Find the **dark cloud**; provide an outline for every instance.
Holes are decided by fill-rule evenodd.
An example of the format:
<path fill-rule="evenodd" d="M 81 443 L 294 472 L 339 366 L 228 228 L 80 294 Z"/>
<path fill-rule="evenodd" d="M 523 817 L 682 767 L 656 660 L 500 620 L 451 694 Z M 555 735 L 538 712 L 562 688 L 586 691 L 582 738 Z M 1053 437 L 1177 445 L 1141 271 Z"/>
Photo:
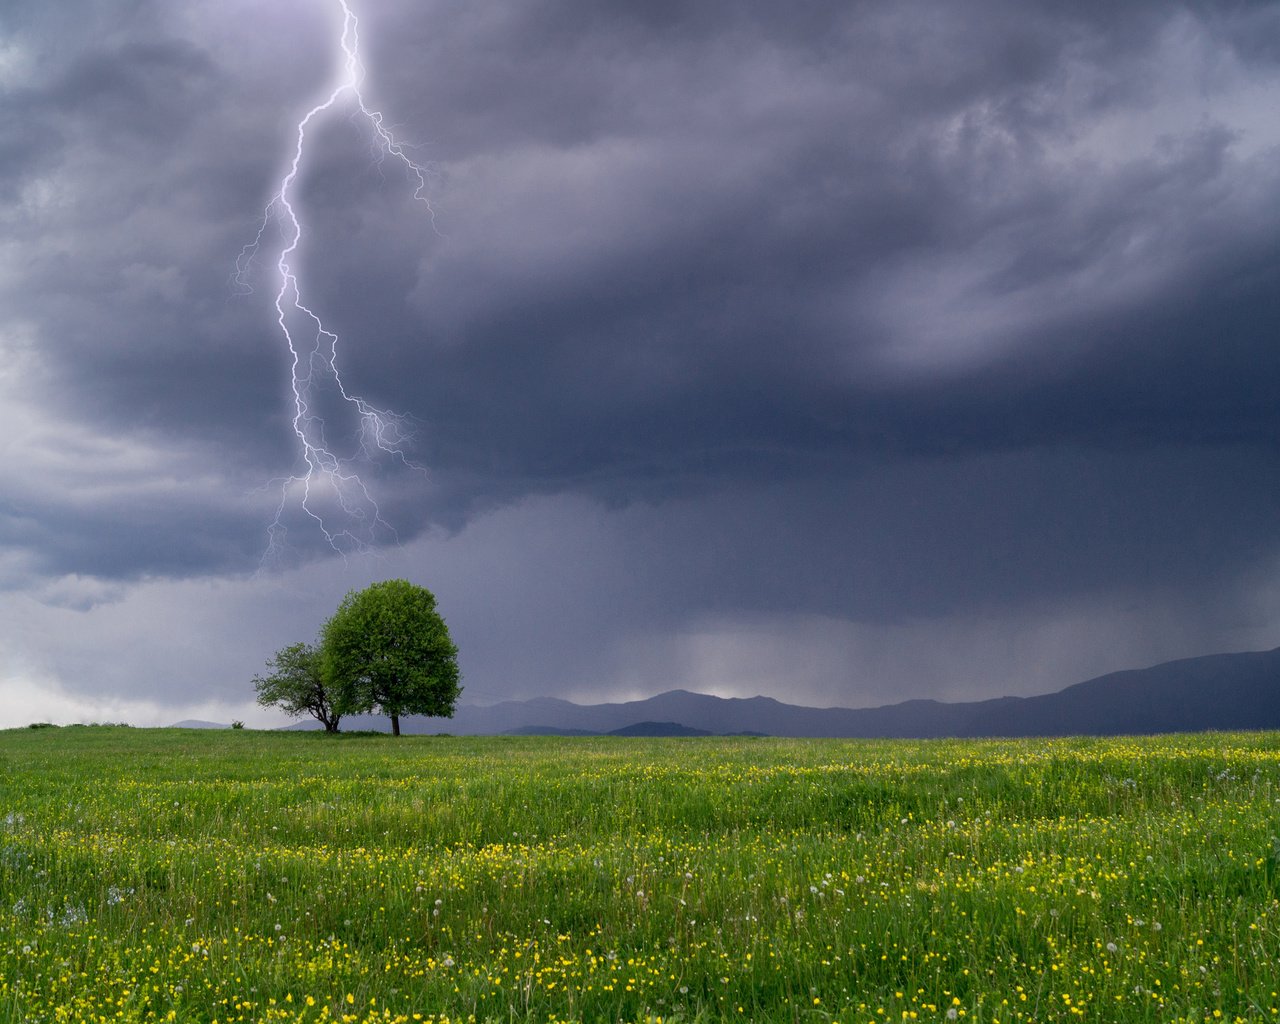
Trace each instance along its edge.
<path fill-rule="evenodd" d="M 707 617 L 806 615 L 859 625 L 1124 599 L 1145 592 L 1216 601 L 1280 546 L 1271 511 L 1277 496 L 1276 333 L 1280 326 L 1277 10 L 1273 4 L 987 2 L 962 10 L 940 3 L 562 4 L 380 4 L 361 14 L 370 96 L 431 170 L 429 216 L 393 163 L 376 163 L 360 122 L 339 117 L 318 128 L 299 196 L 308 224 L 300 259 L 317 308 L 342 336 L 341 366 L 352 389 L 411 417 L 426 475 L 392 462 L 362 464 L 401 541 L 467 528 L 537 499 L 602 510 L 613 525 L 589 556 L 638 582 L 637 616 L 667 633 Z M 283 348 L 273 329 L 265 249 L 240 288 L 229 279 L 275 185 L 299 114 L 317 100 L 334 65 L 334 10 L 86 3 L 15 6 L 0 18 L 0 186 L 7 243 L 0 253 L 0 293 L 13 487 L 0 514 L 0 570 L 13 587 L 61 577 L 104 581 L 252 572 L 278 495 L 258 488 L 295 470 Z M 327 557 L 325 541 L 291 503 L 288 561 Z M 354 427 L 333 427 L 332 443 L 354 453 Z M 100 590 L 76 582 L 64 605 Z"/>

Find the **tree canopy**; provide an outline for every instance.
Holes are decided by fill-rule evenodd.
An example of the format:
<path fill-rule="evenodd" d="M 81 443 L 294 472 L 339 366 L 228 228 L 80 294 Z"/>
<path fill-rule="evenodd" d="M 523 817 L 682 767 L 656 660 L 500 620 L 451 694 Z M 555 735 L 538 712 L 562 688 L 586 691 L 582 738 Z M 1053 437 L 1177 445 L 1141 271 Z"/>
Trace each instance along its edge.
<path fill-rule="evenodd" d="M 321 654 L 314 646 L 304 643 L 295 643 L 279 651 L 266 663 L 271 673 L 265 676 L 255 676 L 253 681 L 257 692 L 257 702 L 263 706 L 279 706 L 287 715 L 296 716 L 309 714 L 321 722 L 327 732 L 337 732 L 341 714 L 334 709 L 331 695 L 325 683 Z"/>
<path fill-rule="evenodd" d="M 326 676 L 331 681 L 335 706 L 342 714 L 376 712 L 390 717 L 393 735 L 400 735 L 400 716 L 407 714 L 451 717 L 460 691 L 456 649 L 430 590 L 399 578 L 373 584 L 361 591 L 350 591 L 322 630 L 320 651 Z"/>

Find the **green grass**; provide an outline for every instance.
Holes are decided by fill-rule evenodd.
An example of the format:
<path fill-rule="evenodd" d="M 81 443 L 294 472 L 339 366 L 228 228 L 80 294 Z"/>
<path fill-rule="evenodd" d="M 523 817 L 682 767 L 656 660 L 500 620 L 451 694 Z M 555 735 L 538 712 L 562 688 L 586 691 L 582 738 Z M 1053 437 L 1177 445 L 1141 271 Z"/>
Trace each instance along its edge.
<path fill-rule="evenodd" d="M 1280 1020 L 1280 735 L 1230 734 L 1114 740 L 905 742 L 716 739 L 402 738 L 76 727 L 0 732 L 0 1021 L 810 1021 L 1195 1021 Z"/>

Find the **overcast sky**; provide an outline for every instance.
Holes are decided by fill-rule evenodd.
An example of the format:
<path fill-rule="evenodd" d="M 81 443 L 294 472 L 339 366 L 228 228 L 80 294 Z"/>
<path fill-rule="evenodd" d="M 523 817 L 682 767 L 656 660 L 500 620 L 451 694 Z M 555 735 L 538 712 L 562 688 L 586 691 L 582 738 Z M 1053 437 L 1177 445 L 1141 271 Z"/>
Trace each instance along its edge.
<path fill-rule="evenodd" d="M 328 399 L 327 443 L 365 482 L 386 527 L 316 501 L 345 554 L 336 553 L 281 480 L 304 468 L 293 432 L 288 353 L 272 307 L 278 219 L 241 285 L 232 278 L 292 155 L 297 123 L 340 76 L 340 1 L 11 0 L 0 17 L 0 726 L 43 720 L 278 720 L 253 708 L 251 678 L 278 647 L 312 637 L 348 589 L 396 576 L 432 587 L 461 651 L 465 703 L 544 695 L 593 700 L 645 696 L 671 688 L 847 706 L 1044 692 L 1105 672 L 1189 655 L 1280 646 L 1280 5 L 1267 2 L 905 2 L 487 3 L 357 0 L 367 99 L 425 168 L 429 212 L 347 101 L 314 126 L 293 195 L 305 236 L 293 264 L 309 304 L 335 333 L 345 386 L 412 425 L 409 462 L 362 456 L 354 420 Z M 283 497 L 281 543 L 268 551 L 268 528 Z"/>

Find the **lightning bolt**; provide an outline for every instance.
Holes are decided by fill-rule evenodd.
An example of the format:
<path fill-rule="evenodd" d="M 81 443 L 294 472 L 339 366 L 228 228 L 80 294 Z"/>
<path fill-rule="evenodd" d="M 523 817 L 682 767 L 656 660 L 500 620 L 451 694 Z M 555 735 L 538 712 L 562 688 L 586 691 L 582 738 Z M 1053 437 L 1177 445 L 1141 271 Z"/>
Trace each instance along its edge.
<path fill-rule="evenodd" d="M 388 158 L 401 164 L 414 187 L 413 198 L 423 204 L 434 225 L 434 215 L 426 195 L 428 171 L 412 159 L 384 122 L 383 114 L 369 106 L 362 90 L 365 74 L 360 51 L 358 19 L 346 0 L 336 0 L 342 14 L 339 67 L 325 97 L 299 119 L 293 146 L 277 190 L 268 203 L 256 235 L 237 257 L 234 279 L 243 292 L 252 292 L 247 275 L 273 224 L 279 229 L 280 247 L 275 260 L 275 320 L 289 351 L 292 399 L 292 428 L 299 450 L 298 470 L 280 481 L 280 500 L 268 529 L 268 544 L 262 564 L 278 559 L 286 539 L 285 511 L 294 499 L 335 551 L 344 555 L 371 547 L 380 539 L 395 538 L 395 531 L 386 523 L 370 490 L 355 468 L 356 460 L 392 459 L 421 472 L 407 455 L 413 432 L 407 416 L 377 407 L 347 388 L 338 369 L 339 336 L 327 327 L 305 296 L 295 264 L 300 260 L 304 231 L 296 191 L 307 160 L 308 136 L 325 119 L 344 111 L 369 126 L 379 165 Z M 346 413 L 345 423 L 358 422 L 356 457 L 341 457 L 329 445 L 320 401 L 327 391 L 330 403 Z"/>

